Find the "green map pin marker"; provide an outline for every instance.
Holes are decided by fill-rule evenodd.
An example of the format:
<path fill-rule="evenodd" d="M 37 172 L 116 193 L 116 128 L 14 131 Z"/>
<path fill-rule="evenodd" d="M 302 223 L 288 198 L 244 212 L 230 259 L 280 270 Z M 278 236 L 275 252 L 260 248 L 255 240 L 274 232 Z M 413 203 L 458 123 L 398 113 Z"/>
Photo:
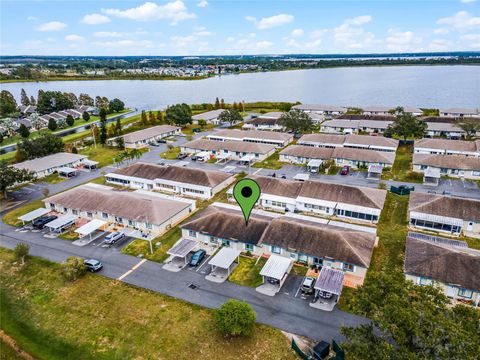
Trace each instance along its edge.
<path fill-rule="evenodd" d="M 246 225 L 248 225 L 248 221 L 252 210 L 255 204 L 259 198 L 261 193 L 260 187 L 254 180 L 246 178 L 241 180 L 236 183 L 233 189 L 233 195 L 235 199 L 241 208 L 245 219 Z"/>

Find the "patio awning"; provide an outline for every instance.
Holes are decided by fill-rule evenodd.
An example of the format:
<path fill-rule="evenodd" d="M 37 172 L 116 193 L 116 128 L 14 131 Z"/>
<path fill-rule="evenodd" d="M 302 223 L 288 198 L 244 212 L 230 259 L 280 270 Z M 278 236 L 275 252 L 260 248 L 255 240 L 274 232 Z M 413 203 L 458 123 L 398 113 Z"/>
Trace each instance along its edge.
<path fill-rule="evenodd" d="M 420 220 L 431 222 L 444 224 L 449 225 L 462 227 L 463 225 L 463 221 L 462 219 L 446 217 L 442 216 L 411 211 L 410 213 L 410 217 L 411 219 Z"/>
<path fill-rule="evenodd" d="M 68 167 L 61 167 L 57 169 L 58 174 L 59 173 L 63 173 L 67 174 L 76 172 L 76 169 Z"/>
<path fill-rule="evenodd" d="M 35 210 L 21 216 L 18 219 L 24 222 L 29 222 L 35 220 L 35 219 L 44 215 L 50 212 L 51 210 L 44 208 L 39 208 Z"/>
<path fill-rule="evenodd" d="M 167 251 L 167 254 L 170 255 L 180 257 L 185 257 L 194 249 L 197 244 L 197 242 L 196 241 L 182 238 L 171 248 Z"/>
<path fill-rule="evenodd" d="M 83 162 L 84 165 L 91 166 L 98 165 L 99 162 L 88 159 L 84 159 Z"/>
<path fill-rule="evenodd" d="M 45 226 L 53 230 L 60 229 L 69 223 L 77 219 L 78 217 L 74 215 L 68 214 L 60 217 L 46 224 Z"/>
<path fill-rule="evenodd" d="M 382 174 L 383 167 L 381 165 L 377 165 L 373 164 L 368 166 L 368 173 L 371 173 Z"/>
<path fill-rule="evenodd" d="M 426 177 L 439 179 L 441 177 L 440 168 L 430 168 L 430 167 L 425 170 L 424 175 Z"/>
<path fill-rule="evenodd" d="M 289 258 L 284 257 L 275 255 L 271 255 L 261 270 L 259 274 L 266 277 L 273 278 L 279 280 L 283 279 L 284 276 L 289 270 L 293 261 Z"/>
<path fill-rule="evenodd" d="M 251 154 L 247 154 L 247 155 L 242 156 L 240 160 L 240 161 L 245 162 L 250 162 L 254 157 L 255 156 Z"/>
<path fill-rule="evenodd" d="M 322 165 L 323 161 L 319 159 L 311 159 L 307 164 L 308 167 L 320 167 Z"/>
<path fill-rule="evenodd" d="M 235 260 L 240 255 L 241 251 L 235 249 L 224 247 L 222 248 L 221 248 L 219 252 L 209 260 L 208 264 L 212 266 L 219 267 L 225 269 L 229 269 L 229 268 Z"/>
<path fill-rule="evenodd" d="M 310 174 L 302 173 L 298 173 L 300 174 L 296 174 L 293 178 L 295 180 L 301 181 L 305 181 L 309 180 Z"/>
<path fill-rule="evenodd" d="M 320 272 L 320 274 L 314 286 L 315 290 L 325 291 L 336 295 L 340 295 L 343 286 L 344 272 L 340 270 L 336 270 L 328 267 L 323 267 Z"/>
<path fill-rule="evenodd" d="M 98 219 L 94 219 L 89 222 L 74 231 L 82 236 L 85 236 L 90 234 L 106 224 L 107 222 Z"/>
<path fill-rule="evenodd" d="M 202 152 L 196 154 L 195 156 L 199 158 L 211 157 L 210 156 L 210 152 L 206 151 L 202 151 Z"/>

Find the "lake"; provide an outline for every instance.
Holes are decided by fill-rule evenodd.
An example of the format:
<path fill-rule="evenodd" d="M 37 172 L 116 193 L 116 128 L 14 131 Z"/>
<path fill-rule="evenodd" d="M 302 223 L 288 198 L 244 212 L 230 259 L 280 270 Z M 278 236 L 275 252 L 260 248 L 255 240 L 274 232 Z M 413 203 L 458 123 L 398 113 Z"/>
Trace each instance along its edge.
<path fill-rule="evenodd" d="M 255 73 L 222 76 L 195 81 L 173 80 L 164 81 L 146 80 L 111 80 L 32 82 L 0 84 L 1 89 L 9 90 L 19 100 L 21 88 L 25 89 L 28 95 L 36 96 L 39 89 L 48 90 L 56 90 L 78 94 L 82 92 L 87 93 L 94 97 L 98 95 L 105 96 L 111 99 L 116 97 L 124 101 L 127 106 L 142 109 L 159 109 L 178 102 L 193 103 L 214 102 L 216 97 L 224 98 L 226 102 L 243 101 L 249 102 L 260 101 L 285 101 L 336 105 L 361 106 L 374 105 L 395 106 L 399 105 L 431 108 L 466 107 L 475 108 L 480 106 L 480 66 L 393 66 L 389 67 L 362 67 L 318 69 Z"/>

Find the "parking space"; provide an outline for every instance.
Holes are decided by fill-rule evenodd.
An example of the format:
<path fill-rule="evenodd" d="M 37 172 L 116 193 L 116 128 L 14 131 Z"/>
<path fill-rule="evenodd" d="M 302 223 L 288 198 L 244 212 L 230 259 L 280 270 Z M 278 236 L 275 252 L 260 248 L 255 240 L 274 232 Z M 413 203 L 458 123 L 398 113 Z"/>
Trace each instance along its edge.
<path fill-rule="evenodd" d="M 188 264 L 187 265 L 184 269 L 191 272 L 196 272 L 203 275 L 207 275 L 211 272 L 211 268 L 208 264 L 208 262 L 211 257 L 210 255 L 205 255 L 205 256 L 201 262 L 196 266 L 190 266 L 189 264 L 194 252 L 190 252 L 188 256 L 187 255 L 187 260 Z"/>

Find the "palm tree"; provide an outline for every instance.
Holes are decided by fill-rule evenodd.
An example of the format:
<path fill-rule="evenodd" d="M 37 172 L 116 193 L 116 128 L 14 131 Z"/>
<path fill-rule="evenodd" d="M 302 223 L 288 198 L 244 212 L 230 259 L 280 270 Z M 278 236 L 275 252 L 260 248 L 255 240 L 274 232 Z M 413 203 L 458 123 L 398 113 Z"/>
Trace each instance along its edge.
<path fill-rule="evenodd" d="M 129 153 L 130 160 L 131 159 L 138 159 L 142 157 L 143 153 L 141 150 L 137 149 L 132 149 Z"/>

